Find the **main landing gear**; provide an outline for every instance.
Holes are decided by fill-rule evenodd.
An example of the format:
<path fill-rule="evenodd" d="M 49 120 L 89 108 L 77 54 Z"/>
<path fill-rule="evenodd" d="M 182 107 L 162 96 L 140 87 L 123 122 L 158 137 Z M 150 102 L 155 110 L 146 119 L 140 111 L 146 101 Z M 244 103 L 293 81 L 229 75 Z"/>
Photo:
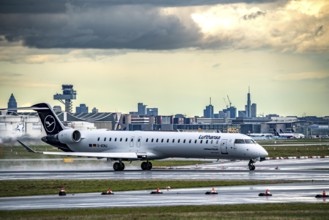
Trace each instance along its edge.
<path fill-rule="evenodd" d="M 116 161 L 113 165 L 114 172 L 115 171 L 123 171 L 125 168 L 125 164 L 121 161 L 117 162 Z M 141 165 L 142 170 L 151 170 L 152 168 L 152 163 L 148 161 L 146 162 L 142 162 Z"/>
<path fill-rule="evenodd" d="M 148 161 L 146 162 L 142 162 L 141 165 L 142 170 L 151 170 L 152 168 L 152 163 Z"/>
<path fill-rule="evenodd" d="M 124 163 L 120 161 L 121 162 L 115 162 L 113 165 L 113 169 L 116 171 L 123 171 L 125 167 L 125 164 Z"/>
<path fill-rule="evenodd" d="M 248 164 L 249 170 L 251 171 L 255 170 L 255 164 L 254 166 L 255 161 L 251 159 Z"/>

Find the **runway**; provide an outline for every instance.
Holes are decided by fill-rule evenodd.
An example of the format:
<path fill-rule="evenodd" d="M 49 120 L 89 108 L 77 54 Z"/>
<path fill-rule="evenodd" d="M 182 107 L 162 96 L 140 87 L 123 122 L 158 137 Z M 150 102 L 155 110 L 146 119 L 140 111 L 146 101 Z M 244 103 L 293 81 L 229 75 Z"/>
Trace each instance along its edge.
<path fill-rule="evenodd" d="M 163 169 L 156 168 L 150 171 L 142 171 L 139 167 L 127 165 L 127 169 L 122 172 L 115 172 L 107 166 L 97 167 L 90 166 L 90 168 L 81 170 L 78 166 L 68 169 L 52 167 L 50 170 L 38 169 L 38 166 L 34 166 L 29 169 L 19 170 L 15 169 L 4 171 L 0 171 L 0 180 L 45 179 L 111 179 L 115 180 L 126 179 L 157 179 L 176 180 L 180 179 L 201 180 L 207 179 L 212 180 L 302 180 L 329 181 L 329 158 L 324 158 L 320 159 L 303 159 L 281 160 L 273 160 L 256 163 L 256 171 L 248 171 L 246 161 L 234 162 L 214 163 L 190 166 L 186 166 Z"/>
<path fill-rule="evenodd" d="M 19 210 L 42 209 L 57 209 L 80 208 L 96 208 L 133 207 L 171 206 L 194 205 L 213 205 L 236 204 L 251 204 L 274 203 L 294 203 L 298 202 L 309 203 L 319 203 L 328 202 L 329 200 L 315 198 L 315 194 L 321 194 L 323 189 L 329 191 L 329 182 L 322 182 L 320 183 L 296 183 L 288 184 L 266 185 L 245 186 L 225 187 L 216 187 L 219 195 L 205 195 L 205 191 L 210 191 L 210 188 L 182 189 L 173 189 L 169 191 L 163 190 L 163 194 L 159 195 L 151 195 L 149 191 L 140 191 L 114 192 L 114 195 L 106 196 L 100 194 L 100 192 L 95 193 L 69 194 L 61 197 L 57 195 L 14 197 L 0 198 L 0 210 Z M 264 191 L 269 188 L 273 196 L 269 197 L 259 197 L 258 194 Z"/>
<path fill-rule="evenodd" d="M 248 171 L 246 161 L 233 162 L 223 161 L 199 165 L 175 167 L 164 169 L 156 168 L 151 171 L 141 171 L 139 167 L 127 164 L 127 170 L 120 172 L 115 172 L 106 164 L 96 164 L 92 160 L 80 161 L 68 169 L 63 166 L 47 170 L 34 164 L 23 169 L 9 169 L 0 171 L 0 180 L 11 180 L 64 179 L 77 179 L 136 180 L 145 179 L 166 180 L 277 180 L 308 181 L 287 184 L 221 187 L 216 187 L 220 195 L 204 195 L 211 188 L 175 189 L 168 191 L 164 190 L 162 195 L 150 195 L 150 191 L 136 191 L 116 192 L 110 196 L 101 196 L 100 192 L 92 193 L 72 194 L 68 193 L 64 198 L 54 195 L 0 198 L 0 210 L 56 209 L 68 208 L 133 207 L 199 205 L 245 204 L 266 203 L 289 203 L 300 202 L 311 203 L 328 202 L 329 200 L 315 198 L 315 194 L 321 194 L 323 190 L 329 191 L 329 157 L 321 159 L 302 159 L 280 160 L 271 160 L 258 163 L 255 171 Z M 273 195 L 272 197 L 259 197 L 258 194 L 269 188 Z M 78 169 L 81 163 L 85 165 L 84 170 Z"/>

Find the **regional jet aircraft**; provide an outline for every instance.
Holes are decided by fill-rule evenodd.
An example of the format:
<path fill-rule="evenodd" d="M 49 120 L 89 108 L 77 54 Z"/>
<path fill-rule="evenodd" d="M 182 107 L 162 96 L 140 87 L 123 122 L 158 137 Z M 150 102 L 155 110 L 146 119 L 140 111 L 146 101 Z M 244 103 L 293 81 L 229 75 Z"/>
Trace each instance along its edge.
<path fill-rule="evenodd" d="M 47 155 L 55 155 L 85 157 L 101 158 L 105 158 L 116 161 L 113 165 L 114 171 L 121 171 L 125 169 L 124 161 L 130 161 L 139 160 L 143 161 L 141 165 L 142 170 L 152 170 L 152 164 L 150 160 L 169 158 L 171 157 L 182 158 L 198 158 L 219 159 L 242 160 L 249 160 L 249 170 L 255 170 L 254 162 L 264 160 L 268 154 L 266 150 L 251 138 L 243 134 L 221 133 L 174 132 L 142 131 L 123 131 L 95 130 L 91 131 L 79 130 L 65 127 L 58 118 L 49 104 L 41 103 L 28 108 L 37 111 L 47 135 L 41 139 L 46 143 L 56 147 L 64 152 L 36 152 L 18 140 L 19 143 L 29 151 L 35 153 L 41 153 Z"/>

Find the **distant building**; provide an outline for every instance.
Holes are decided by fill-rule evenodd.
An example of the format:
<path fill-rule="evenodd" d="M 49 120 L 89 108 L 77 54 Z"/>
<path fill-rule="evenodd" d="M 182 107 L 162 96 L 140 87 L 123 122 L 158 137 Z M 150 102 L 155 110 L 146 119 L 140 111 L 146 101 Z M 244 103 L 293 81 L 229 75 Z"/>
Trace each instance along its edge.
<path fill-rule="evenodd" d="M 206 107 L 204 110 L 204 112 L 203 117 L 206 118 L 214 118 L 214 108 L 212 104 L 211 103 L 211 97 L 210 100 L 210 104 L 207 106 Z"/>
<path fill-rule="evenodd" d="M 147 108 L 147 114 L 145 115 L 150 116 L 158 116 L 158 108 Z"/>
<path fill-rule="evenodd" d="M 246 118 L 247 116 L 246 115 L 246 111 L 238 111 L 238 117 L 241 118 Z"/>
<path fill-rule="evenodd" d="M 223 111 L 228 118 L 236 118 L 236 113 L 237 109 L 233 106 L 232 106 L 228 108 L 223 110 Z"/>
<path fill-rule="evenodd" d="M 257 106 L 254 102 L 251 106 L 251 117 L 253 118 L 257 117 Z"/>
<path fill-rule="evenodd" d="M 80 106 L 76 107 L 76 112 L 77 114 L 82 113 L 88 113 L 88 111 L 89 111 L 87 106 L 85 105 L 87 104 L 80 104 Z"/>
<path fill-rule="evenodd" d="M 251 116 L 251 99 L 250 92 L 250 88 L 248 89 L 247 98 L 247 105 L 245 105 L 245 107 L 246 117 L 250 118 Z"/>
<path fill-rule="evenodd" d="M 145 105 L 142 103 L 138 103 L 138 115 L 146 115 L 147 111 L 146 113 L 146 105 Z"/>
<path fill-rule="evenodd" d="M 245 117 L 247 118 L 251 118 L 256 117 L 257 113 L 257 107 L 255 103 L 252 103 L 251 105 L 251 99 L 250 88 L 248 89 L 247 98 L 247 104 L 245 106 Z"/>
<path fill-rule="evenodd" d="M 99 111 L 95 106 L 92 110 L 92 113 L 98 113 Z"/>
<path fill-rule="evenodd" d="M 53 106 L 53 109 L 55 113 L 59 113 L 63 111 L 62 110 L 61 106 Z"/>
<path fill-rule="evenodd" d="M 13 94 L 11 94 L 11 95 L 8 102 L 8 111 L 17 113 L 17 103 L 15 98 Z"/>

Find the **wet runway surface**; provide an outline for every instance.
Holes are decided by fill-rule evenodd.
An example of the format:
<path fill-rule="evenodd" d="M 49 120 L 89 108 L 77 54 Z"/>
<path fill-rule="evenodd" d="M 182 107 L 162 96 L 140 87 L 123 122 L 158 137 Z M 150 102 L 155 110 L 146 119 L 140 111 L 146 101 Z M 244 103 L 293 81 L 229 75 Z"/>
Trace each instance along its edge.
<path fill-rule="evenodd" d="M 164 206 L 199 205 L 214 205 L 233 204 L 278 203 L 292 203 L 296 202 L 311 203 L 319 203 L 328 202 L 329 200 L 315 198 L 315 194 L 321 194 L 323 189 L 329 191 L 329 182 L 322 182 L 320 183 L 299 183 L 285 184 L 269 185 L 222 187 L 216 187 L 218 195 L 205 195 L 205 192 L 212 190 L 209 188 L 183 189 L 173 189 L 169 191 L 163 190 L 163 194 L 157 195 L 151 195 L 149 191 L 114 192 L 114 195 L 102 195 L 98 193 L 69 194 L 68 191 L 66 196 L 51 195 L 39 196 L 15 197 L 0 198 L 0 210 L 17 210 L 40 209 L 84 208 L 119 207 L 141 207 Z M 258 194 L 265 191 L 266 189 L 270 190 L 273 196 L 269 197 L 259 197 Z"/>
<path fill-rule="evenodd" d="M 17 169 L 7 170 L 2 169 L 0 172 L 0 180 L 41 179 L 101 179 L 114 180 L 137 179 L 157 179 L 174 180 L 178 179 L 191 180 L 285 180 L 308 181 L 286 184 L 264 185 L 224 187 L 216 187 L 219 195 L 205 195 L 205 192 L 212 190 L 208 188 L 180 189 L 173 189 L 169 191 L 163 190 L 163 194 L 159 195 L 151 195 L 149 191 L 140 191 L 114 192 L 114 195 L 106 196 L 100 195 L 100 192 L 94 193 L 70 194 L 68 191 L 66 196 L 62 197 L 56 195 L 34 196 L 0 198 L 0 210 L 54 209 L 68 208 L 133 207 L 196 205 L 248 204 L 257 203 L 291 203 L 295 202 L 316 203 L 328 202 L 329 199 L 316 199 L 315 194 L 321 194 L 323 190 L 329 191 L 329 158 L 321 159 L 302 159 L 280 160 L 272 160 L 256 163 L 256 171 L 248 171 L 246 161 L 213 163 L 200 165 L 186 166 L 164 169 L 155 169 L 151 171 L 141 171 L 139 167 L 133 166 L 127 164 L 127 170 L 120 172 L 115 172 L 107 166 L 91 166 L 90 169 L 80 170 L 79 167 L 70 166 L 70 169 L 61 168 L 61 170 L 52 169 L 46 170 L 41 167 L 36 166 L 27 168 L 22 170 Z M 269 188 L 273 197 L 259 197 L 258 194 L 264 191 Z M 89 161 L 81 161 L 85 164 Z"/>
<path fill-rule="evenodd" d="M 118 179 L 164 179 L 168 180 L 183 179 L 199 180 L 199 179 L 222 180 L 306 180 L 329 181 L 329 158 L 321 159 L 302 159 L 280 160 L 273 160 L 256 163 L 256 171 L 251 171 L 247 170 L 247 161 L 218 163 L 213 163 L 194 166 L 187 166 L 164 169 L 154 169 L 151 171 L 141 171 L 139 167 L 135 167 L 127 165 L 127 170 L 120 172 L 115 172 L 110 168 L 92 169 L 92 168 L 84 170 L 77 168 L 65 170 L 58 170 L 54 169 L 46 170 L 38 170 L 37 167 L 33 169 L 15 170 L 0 171 L 0 180 L 35 179 Z"/>

